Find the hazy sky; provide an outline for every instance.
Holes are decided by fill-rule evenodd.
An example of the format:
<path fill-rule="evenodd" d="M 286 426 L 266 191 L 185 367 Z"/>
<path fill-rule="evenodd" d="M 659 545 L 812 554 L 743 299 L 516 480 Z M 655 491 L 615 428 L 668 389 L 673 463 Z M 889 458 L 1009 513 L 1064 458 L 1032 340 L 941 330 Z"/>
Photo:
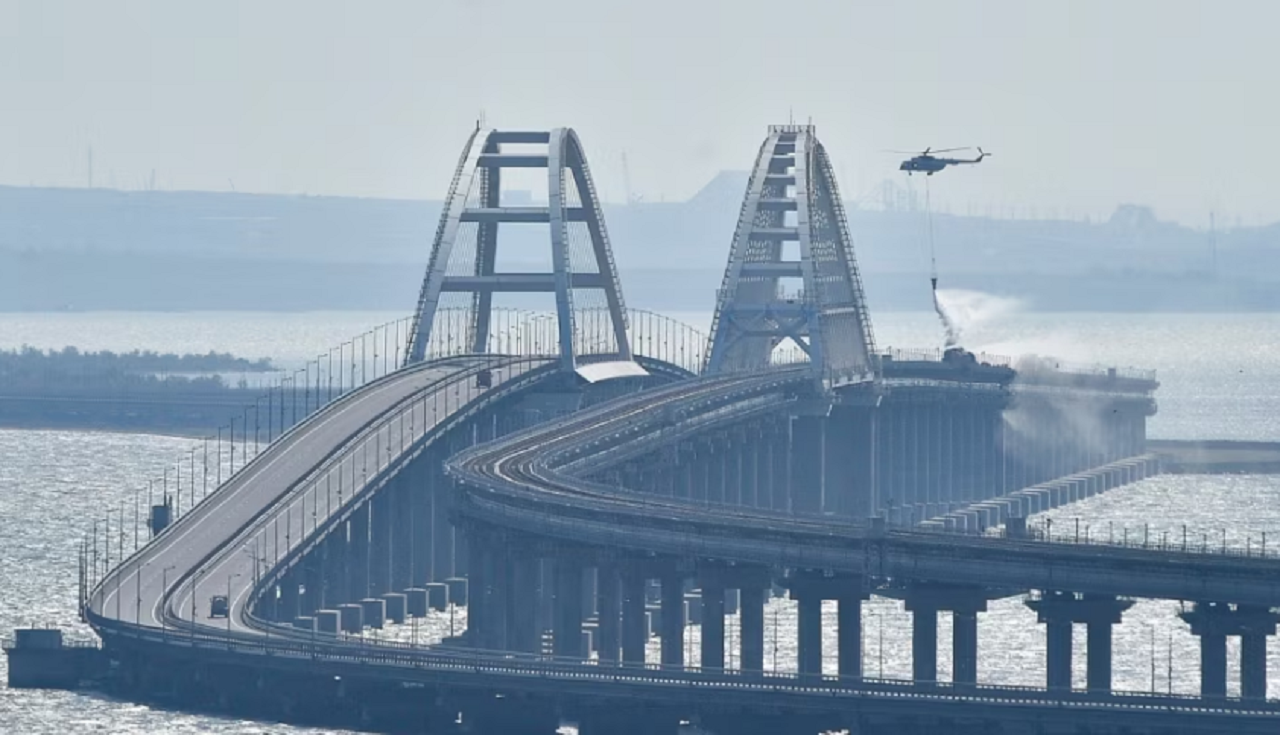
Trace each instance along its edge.
<path fill-rule="evenodd" d="M 1160 216 L 1202 226 L 1212 208 L 1227 222 L 1280 219 L 1274 179 L 1280 169 L 1280 43 L 1280 2 L 1048 1 L 652 0 L 217 0 L 0 0 L 0 183 L 82 186 L 92 143 L 97 184 L 141 188 L 154 168 L 161 187 L 396 197 L 441 199 L 462 143 L 481 110 L 494 128 L 574 126 L 582 136 L 605 198 L 623 198 L 622 153 L 629 155 L 632 189 L 651 200 L 686 198 L 720 169 L 747 169 L 768 123 L 812 119 L 834 159 L 847 197 L 858 197 L 895 172 L 898 158 L 882 149 L 982 145 L 996 154 L 987 164 L 934 177 L 933 196 L 961 212 L 969 208 L 1105 215 L 1120 201 L 1152 204 Z"/>

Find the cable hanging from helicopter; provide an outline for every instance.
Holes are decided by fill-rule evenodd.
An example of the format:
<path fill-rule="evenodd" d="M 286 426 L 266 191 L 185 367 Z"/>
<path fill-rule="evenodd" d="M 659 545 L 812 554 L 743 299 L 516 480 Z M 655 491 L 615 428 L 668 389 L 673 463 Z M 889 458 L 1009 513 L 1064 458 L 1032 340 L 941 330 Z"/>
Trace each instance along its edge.
<path fill-rule="evenodd" d="M 902 161 L 898 170 L 906 172 L 909 176 L 917 172 L 924 172 L 927 178 L 949 166 L 980 164 L 989 154 L 980 147 L 976 147 L 978 154 L 976 158 L 968 159 L 943 157 L 935 154 L 948 153 L 971 149 L 967 147 L 950 148 L 935 150 L 928 146 L 924 151 L 918 153 L 910 151 L 890 151 L 896 153 L 913 154 L 911 158 Z M 946 331 L 946 348 L 958 347 L 959 336 L 958 329 L 941 305 L 937 292 L 938 277 L 929 181 L 926 177 L 925 186 L 926 199 L 925 206 L 926 232 L 930 261 L 930 279 L 932 296 L 936 312 Z"/>

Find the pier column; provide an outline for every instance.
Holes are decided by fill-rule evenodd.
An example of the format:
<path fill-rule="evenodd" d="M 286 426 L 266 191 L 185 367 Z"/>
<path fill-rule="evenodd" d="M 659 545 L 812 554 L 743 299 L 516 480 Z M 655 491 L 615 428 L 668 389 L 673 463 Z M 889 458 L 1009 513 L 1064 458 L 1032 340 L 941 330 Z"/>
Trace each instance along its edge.
<path fill-rule="evenodd" d="M 937 608 L 929 605 L 915 605 L 908 608 L 912 614 L 912 646 L 913 680 L 918 683 L 931 683 L 937 681 Z"/>
<path fill-rule="evenodd" d="M 289 622 L 300 614 L 299 604 L 300 594 L 299 575 L 291 572 L 284 575 L 279 584 L 279 595 L 277 603 L 276 621 Z"/>
<path fill-rule="evenodd" d="M 1046 621 L 1046 647 L 1047 651 L 1046 674 L 1046 685 L 1050 691 L 1070 691 L 1072 687 L 1072 660 L 1073 626 L 1069 620 L 1054 619 Z"/>
<path fill-rule="evenodd" d="M 841 678 L 861 679 L 862 674 L 862 625 L 861 606 L 864 596 L 860 590 L 854 591 L 843 591 L 837 599 L 837 628 L 838 673 Z"/>
<path fill-rule="evenodd" d="M 392 538 L 391 489 L 387 487 L 375 493 L 368 505 L 370 509 L 370 552 L 368 596 L 378 596 L 390 590 L 391 562 L 393 551 Z"/>
<path fill-rule="evenodd" d="M 1072 623 L 1083 623 L 1087 625 L 1087 685 L 1089 692 L 1111 692 L 1112 674 L 1112 627 L 1121 622 L 1123 612 L 1132 606 L 1132 602 L 1105 595 L 1090 595 L 1078 596 L 1072 593 L 1051 591 L 1043 593 L 1041 598 L 1027 603 L 1037 614 L 1040 622 L 1046 624 L 1048 661 L 1047 682 L 1051 690 L 1069 690 L 1071 686 L 1071 665 Z"/>
<path fill-rule="evenodd" d="M 645 593 L 646 579 L 643 573 L 633 568 L 624 568 L 621 572 L 622 598 L 622 659 L 625 664 L 641 665 L 645 664 L 645 651 L 648 632 L 646 626 Z"/>
<path fill-rule="evenodd" d="M 621 604 L 621 588 L 616 568 L 611 564 L 603 564 L 597 567 L 597 602 L 599 639 L 596 644 L 599 660 L 610 663 L 618 661 L 620 644 Z"/>
<path fill-rule="evenodd" d="M 952 612 L 953 634 L 953 682 L 958 685 L 977 685 L 977 610 L 958 610 Z"/>
<path fill-rule="evenodd" d="M 585 656 L 582 643 L 583 567 L 578 560 L 566 558 L 556 559 L 555 570 L 555 595 L 553 621 L 553 648 L 556 656 L 581 658 Z"/>
<path fill-rule="evenodd" d="M 854 470 L 855 436 L 853 422 L 848 411 L 833 410 L 825 421 L 822 458 L 822 481 L 823 493 L 821 512 L 845 516 L 851 515 L 856 490 L 853 475 Z"/>
<path fill-rule="evenodd" d="M 365 503 L 353 511 L 348 520 L 347 579 L 348 584 L 347 597 L 348 601 L 356 601 L 368 597 L 370 556 L 369 537 L 369 504 Z"/>
<path fill-rule="evenodd" d="M 332 609 L 347 599 L 346 594 L 348 587 L 347 576 L 347 558 L 348 548 L 347 529 L 345 525 L 338 525 L 325 537 L 320 548 L 323 571 L 323 586 L 321 592 L 321 600 L 316 609 Z"/>
<path fill-rule="evenodd" d="M 675 497 L 685 499 L 691 499 L 694 495 L 696 456 L 693 451 L 682 447 L 679 456 L 679 464 L 675 473 Z"/>
<path fill-rule="evenodd" d="M 724 493 L 723 502 L 734 505 L 742 505 L 742 486 L 743 479 L 742 466 L 742 439 L 739 431 L 731 431 L 725 439 L 722 451 L 723 457 Z"/>
<path fill-rule="evenodd" d="M 489 546 L 479 532 L 473 531 L 469 536 L 469 556 L 472 561 L 467 580 L 467 626 L 466 633 L 468 644 L 477 648 L 488 648 L 491 644 L 491 631 L 489 618 L 489 590 L 492 583 L 490 576 L 492 569 Z"/>
<path fill-rule="evenodd" d="M 717 580 L 706 580 L 701 583 L 701 601 L 703 612 L 701 628 L 701 669 L 708 671 L 720 671 L 724 669 L 725 638 L 725 585 Z"/>
<path fill-rule="evenodd" d="M 790 510 L 795 513 L 816 514 L 821 512 L 823 492 L 825 425 L 826 417 L 804 415 L 793 418 L 791 429 L 790 454 Z"/>
<path fill-rule="evenodd" d="M 753 424 L 745 430 L 745 443 L 739 454 L 742 470 L 742 479 L 741 502 L 743 506 L 755 508 L 759 506 L 760 484 L 760 476 L 759 469 L 762 444 L 760 428 Z"/>
<path fill-rule="evenodd" d="M 1241 647 L 1240 651 L 1241 663 L 1241 695 L 1243 699 L 1260 700 L 1266 699 L 1267 689 L 1267 633 L 1252 631 L 1241 636 Z"/>
<path fill-rule="evenodd" d="M 771 506 L 775 511 L 785 512 L 790 510 L 790 467 L 791 463 L 789 429 L 789 420 L 780 421 L 773 438 L 768 447 L 771 469 L 770 490 Z"/>
<path fill-rule="evenodd" d="M 961 685 L 976 685 L 977 651 L 977 614 L 987 610 L 986 592 L 979 587 L 933 584 L 917 584 L 908 588 L 903 597 L 905 608 L 913 614 L 913 679 L 922 682 L 937 682 L 937 612 L 947 611 L 952 614 L 953 627 L 952 681 Z"/>
<path fill-rule="evenodd" d="M 538 560 L 531 555 L 514 548 L 510 553 L 506 563 L 507 583 L 506 601 L 507 647 L 513 650 L 531 653 L 541 653 L 541 630 L 538 624 L 538 607 L 539 603 L 537 586 L 539 566 Z"/>
<path fill-rule="evenodd" d="M 411 567 L 409 587 L 418 587 L 433 580 L 433 535 L 430 475 L 425 456 L 421 456 L 411 462 L 407 487 L 410 523 L 409 534 Z"/>
<path fill-rule="evenodd" d="M 432 474 L 432 487 L 429 496 L 431 517 L 430 534 L 432 561 L 429 573 L 429 581 L 441 582 L 462 572 L 455 566 L 455 531 L 450 520 L 453 503 L 452 482 L 438 470 Z"/>
<path fill-rule="evenodd" d="M 389 502 L 391 517 L 390 565 L 388 591 L 399 591 L 413 586 L 412 572 L 415 564 L 416 540 L 413 536 L 412 529 L 413 520 L 411 499 L 412 481 L 415 471 L 413 464 L 408 464 L 394 480 L 389 489 L 391 494 Z"/>
<path fill-rule="evenodd" d="M 1275 633 L 1280 615 L 1271 612 L 1268 608 L 1212 602 L 1197 602 L 1190 611 L 1181 613 L 1181 617 L 1190 624 L 1192 633 L 1201 639 L 1201 696 L 1208 698 L 1226 697 L 1226 636 L 1236 635 L 1241 637 L 1240 661 L 1242 697 L 1248 699 L 1265 699 L 1267 686 L 1266 655 L 1266 637 Z"/>
<path fill-rule="evenodd" d="M 740 620 L 741 624 L 740 637 L 740 668 L 744 673 L 759 674 L 763 671 L 764 651 L 764 620 L 765 588 L 760 586 L 745 586 L 740 589 Z"/>
<path fill-rule="evenodd" d="M 324 572 L 323 567 L 323 558 L 324 548 L 323 543 L 314 548 L 304 556 L 302 563 L 302 576 L 304 589 L 299 602 L 299 614 L 309 616 L 323 607 Z"/>
<path fill-rule="evenodd" d="M 822 644 L 821 609 L 823 600 L 820 594 L 806 590 L 796 596 L 798 607 L 797 641 L 798 645 L 798 670 L 801 676 L 818 677 L 822 674 Z"/>
<path fill-rule="evenodd" d="M 770 454 L 770 450 L 772 435 L 771 430 L 766 426 L 761 429 L 757 437 L 754 449 L 751 454 L 755 465 L 753 472 L 755 485 L 755 507 L 764 508 L 772 508 L 773 484 L 772 460 Z"/>
<path fill-rule="evenodd" d="M 661 662 L 664 666 L 683 667 L 684 605 L 683 575 L 675 571 L 667 571 L 661 577 Z"/>

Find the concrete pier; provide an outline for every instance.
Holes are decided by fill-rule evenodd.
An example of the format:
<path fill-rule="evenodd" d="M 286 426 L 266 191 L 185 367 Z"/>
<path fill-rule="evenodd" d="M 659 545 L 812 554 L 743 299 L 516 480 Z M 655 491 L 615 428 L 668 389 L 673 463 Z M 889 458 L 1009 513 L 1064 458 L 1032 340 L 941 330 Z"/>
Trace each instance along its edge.
<path fill-rule="evenodd" d="M 1068 691 L 1072 688 L 1071 673 L 1072 625 L 1079 622 L 1087 625 L 1087 690 L 1094 692 L 1110 692 L 1112 685 L 1112 627 L 1120 622 L 1124 613 L 1134 602 L 1101 595 L 1078 595 L 1071 592 L 1045 592 L 1039 599 L 1028 600 L 1027 605 L 1037 612 L 1038 621 L 1046 625 L 1047 655 L 1047 687 L 1054 691 Z"/>
<path fill-rule="evenodd" d="M 1201 652 L 1201 696 L 1208 698 L 1226 697 L 1227 648 L 1226 637 L 1237 636 L 1241 639 L 1240 654 L 1241 697 L 1258 701 L 1266 698 L 1267 684 L 1266 638 L 1275 634 L 1280 616 L 1265 607 L 1234 605 L 1212 602 L 1197 602 L 1191 610 L 1181 613 L 1181 618 L 1191 625 L 1191 632 L 1200 638 Z"/>

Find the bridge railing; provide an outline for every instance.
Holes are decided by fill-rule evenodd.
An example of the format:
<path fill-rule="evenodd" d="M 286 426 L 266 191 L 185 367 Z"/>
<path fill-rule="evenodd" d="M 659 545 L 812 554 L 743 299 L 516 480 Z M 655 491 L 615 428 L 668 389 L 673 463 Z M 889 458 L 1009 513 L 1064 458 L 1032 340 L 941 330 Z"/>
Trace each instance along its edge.
<path fill-rule="evenodd" d="M 939 525 L 915 525 L 910 532 L 925 533 L 941 536 L 977 538 L 1001 538 L 1026 542 L 1141 551 L 1152 551 L 1249 560 L 1280 560 L 1280 545 L 1269 543 L 1266 531 L 1256 538 L 1252 536 L 1232 537 L 1225 528 L 1204 531 L 1184 525 L 1179 529 L 1152 531 L 1150 524 L 1131 528 L 1127 525 L 1115 526 L 1112 522 L 1101 528 L 1074 518 L 1068 523 L 1056 522 L 1050 517 L 1029 525 L 1025 536 L 1011 536 L 1004 526 L 992 526 L 982 530 L 949 529 Z"/>

